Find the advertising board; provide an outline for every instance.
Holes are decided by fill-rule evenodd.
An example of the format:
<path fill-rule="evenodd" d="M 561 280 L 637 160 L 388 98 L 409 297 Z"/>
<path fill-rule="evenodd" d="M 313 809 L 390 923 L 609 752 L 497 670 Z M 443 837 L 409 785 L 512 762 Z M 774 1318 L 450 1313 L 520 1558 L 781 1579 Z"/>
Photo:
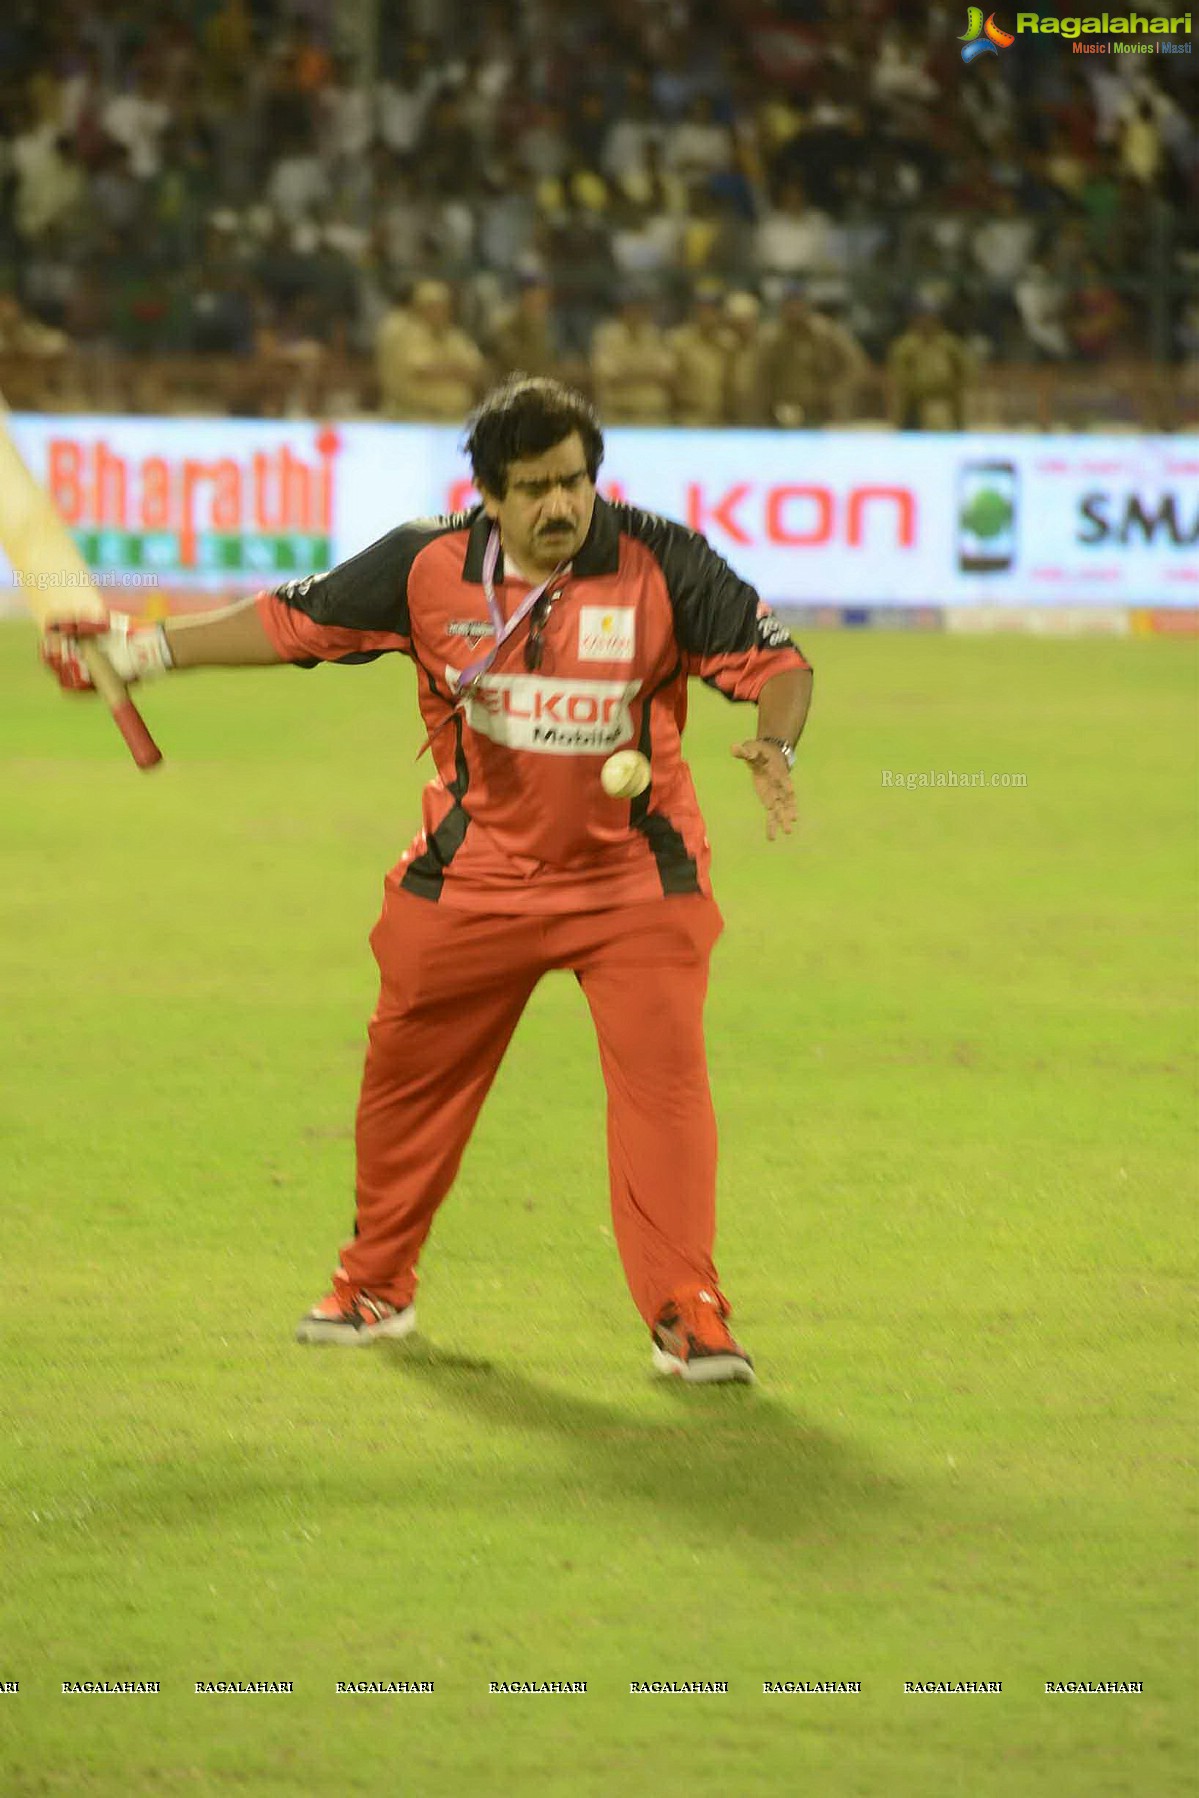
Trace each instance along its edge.
<path fill-rule="evenodd" d="M 1199 602 L 1199 438 L 612 429 L 600 489 L 699 529 L 769 601 L 780 604 L 885 607 L 1195 607 Z M 159 586 L 166 595 L 239 593 L 331 566 L 405 519 L 457 509 L 474 499 L 458 430 L 385 424 L 17 415 L 13 435 L 103 581 Z M 0 577 L 13 601 L 12 573 L 0 562 Z"/>

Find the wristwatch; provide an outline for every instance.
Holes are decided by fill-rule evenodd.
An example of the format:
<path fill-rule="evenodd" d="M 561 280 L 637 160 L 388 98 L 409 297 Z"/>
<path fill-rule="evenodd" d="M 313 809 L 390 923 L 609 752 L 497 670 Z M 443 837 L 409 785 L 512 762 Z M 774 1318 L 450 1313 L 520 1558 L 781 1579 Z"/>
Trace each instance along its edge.
<path fill-rule="evenodd" d="M 796 754 L 795 747 L 785 740 L 774 737 L 762 737 L 758 740 L 769 744 L 780 750 L 782 754 L 789 772 L 793 771 Z"/>

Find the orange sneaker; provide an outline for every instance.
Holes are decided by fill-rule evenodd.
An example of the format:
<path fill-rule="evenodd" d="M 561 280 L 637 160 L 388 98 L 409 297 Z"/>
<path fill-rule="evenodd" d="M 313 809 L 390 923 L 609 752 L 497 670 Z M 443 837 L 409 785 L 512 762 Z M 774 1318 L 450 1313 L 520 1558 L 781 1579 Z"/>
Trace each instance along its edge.
<path fill-rule="evenodd" d="M 680 1294 L 665 1305 L 653 1328 L 652 1360 L 655 1371 L 696 1384 L 735 1381 L 754 1383 L 756 1378 L 750 1356 L 733 1338 L 725 1321 L 729 1313 L 727 1304 L 717 1290 L 697 1287 Z"/>
<path fill-rule="evenodd" d="M 415 1304 L 402 1308 L 363 1291 L 347 1294 L 335 1289 L 302 1318 L 296 1330 L 296 1340 L 305 1343 L 335 1342 L 350 1346 L 366 1346 L 379 1337 L 402 1338 L 416 1329 Z"/>

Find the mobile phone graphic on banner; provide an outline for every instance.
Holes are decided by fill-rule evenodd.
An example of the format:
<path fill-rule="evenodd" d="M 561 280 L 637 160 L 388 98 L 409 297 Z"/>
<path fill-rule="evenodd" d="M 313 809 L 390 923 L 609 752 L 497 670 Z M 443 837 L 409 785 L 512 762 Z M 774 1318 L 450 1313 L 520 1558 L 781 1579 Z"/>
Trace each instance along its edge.
<path fill-rule="evenodd" d="M 1003 460 L 966 461 L 959 465 L 957 487 L 957 562 L 959 573 L 974 575 L 1000 574 L 1012 571 L 1016 561 L 1019 493 L 1017 470 L 1013 462 Z"/>

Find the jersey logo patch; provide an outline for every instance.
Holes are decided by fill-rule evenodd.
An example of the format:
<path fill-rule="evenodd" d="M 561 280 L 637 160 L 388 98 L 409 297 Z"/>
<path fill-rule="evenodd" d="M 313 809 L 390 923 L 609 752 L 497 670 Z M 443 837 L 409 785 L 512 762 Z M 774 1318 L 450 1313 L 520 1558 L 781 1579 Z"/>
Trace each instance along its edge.
<path fill-rule="evenodd" d="M 634 731 L 630 703 L 639 691 L 639 682 L 590 681 L 533 674 L 489 674 L 482 677 L 463 700 L 466 721 L 473 731 L 509 748 L 557 755 L 606 754 L 633 741 Z M 446 668 L 447 681 L 456 671 Z"/>
<path fill-rule="evenodd" d="M 580 661 L 613 662 L 631 662 L 634 658 L 636 643 L 636 608 L 583 606 L 580 610 L 578 656 Z"/>
<path fill-rule="evenodd" d="M 466 639 L 472 643 L 493 634 L 493 627 L 489 622 L 480 620 L 452 620 L 447 625 L 447 633 L 450 637 Z"/>
<path fill-rule="evenodd" d="M 771 610 L 764 602 L 759 602 L 757 610 L 756 632 L 759 646 L 765 649 L 774 649 L 794 646 L 788 628 Z"/>

